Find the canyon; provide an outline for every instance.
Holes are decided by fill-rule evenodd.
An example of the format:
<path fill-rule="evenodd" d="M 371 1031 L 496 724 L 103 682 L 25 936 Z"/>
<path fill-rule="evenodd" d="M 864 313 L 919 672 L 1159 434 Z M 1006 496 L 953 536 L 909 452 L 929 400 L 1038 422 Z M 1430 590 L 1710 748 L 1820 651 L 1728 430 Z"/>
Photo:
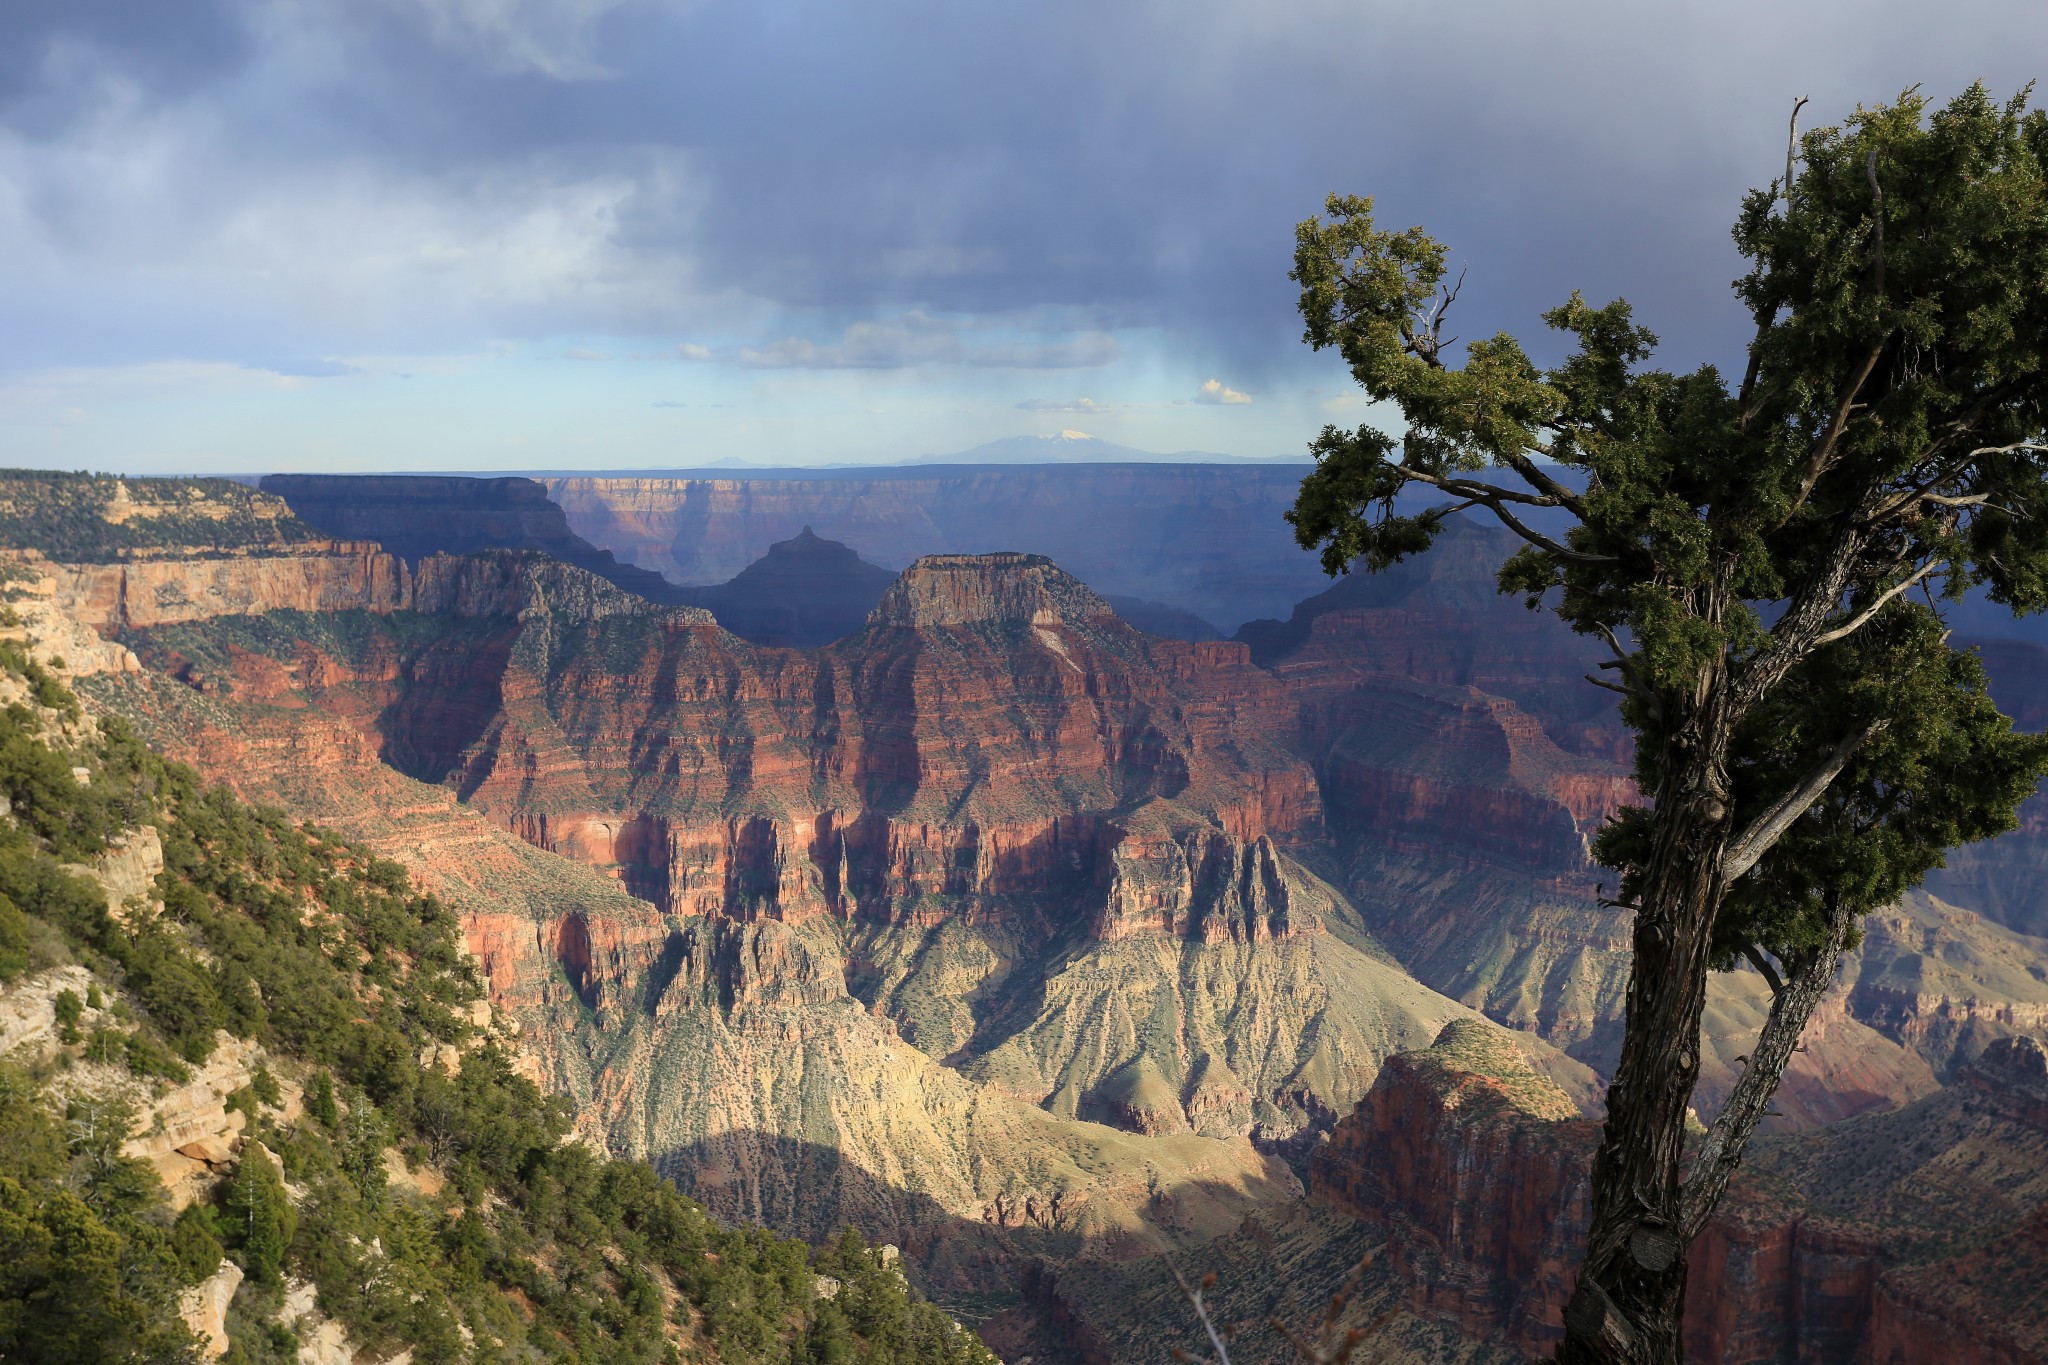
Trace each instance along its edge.
<path fill-rule="evenodd" d="M 264 543 L 56 559 L 17 547 L 54 610 L 106 637 L 113 664 L 79 681 L 88 698 L 208 775 L 398 856 L 456 907 L 493 1003 L 593 1142 L 650 1159 L 718 1214 L 822 1237 L 852 1220 L 901 1244 L 925 1284 L 979 1308 L 989 1338 L 1072 1358 L 1165 1358 L 1158 1323 L 1180 1321 L 1158 1251 L 1247 1268 L 1262 1254 L 1335 1275 L 1391 1228 L 1358 1310 L 1391 1311 L 1388 1359 L 1506 1359 L 1550 1341 L 1627 966 L 1625 923 L 1603 906 L 1587 839 L 1634 792 L 1625 737 L 1591 687 L 1587 643 L 1493 588 L 1498 533 L 1455 521 L 1439 553 L 1379 575 L 1205 598 L 1185 567 L 1091 578 L 1026 539 L 959 552 L 897 538 L 834 546 L 834 522 L 766 479 L 746 516 L 706 490 L 498 482 L 464 523 L 459 485 L 357 501 L 346 479 L 272 487 L 306 506 L 303 526 L 263 493 L 241 493 L 288 533 Z M 1809 1197 L 1796 1152 L 1915 1149 L 1971 1096 L 2028 1094 L 2026 1040 L 2048 1028 L 2048 954 L 2024 871 L 2032 822 L 1873 919 L 1780 1094 L 1772 1151 L 1696 1255 L 1727 1321 L 1700 1327 L 1703 1359 L 1826 1358 L 1853 1317 L 1859 1352 L 1919 1350 L 1930 1332 L 1960 1332 L 1988 1362 L 2040 1349 L 1941 1305 L 1883 1217 Z M 1124 515 L 1163 542 L 1263 505 L 1272 471 L 1174 472 L 1104 470 L 1078 497 L 1125 489 Z M 773 535 L 710 603 L 683 581 L 638 592 L 622 531 L 573 497 L 606 498 L 681 536 L 683 512 L 710 519 L 703 553 Z M 1705 1030 L 1700 1111 L 1711 1119 L 1769 1005 L 1761 977 L 1717 976 Z M 1986 1283 L 2030 1263 L 2037 1190 L 2024 1182 L 1997 1209 L 2006 1250 L 1935 1249 Z M 1136 629 L 1112 586 L 1240 628 L 1234 640 L 1175 640 Z M 983 473 L 917 470 L 958 526 Z M 2027 718 L 2027 676 L 1985 648 L 2003 703 Z M 776 616 L 773 602 L 818 598 L 819 564 L 841 566 L 826 612 Z M 916 490 L 873 478 L 876 517 Z M 1997 1150 L 2032 1151 L 2024 1121 L 2011 1121 Z M 1172 488 L 1190 511 L 1139 515 Z M 1046 470 L 1011 485 L 1053 502 Z M 1833 1321 L 1797 1305 L 1848 1295 Z"/>

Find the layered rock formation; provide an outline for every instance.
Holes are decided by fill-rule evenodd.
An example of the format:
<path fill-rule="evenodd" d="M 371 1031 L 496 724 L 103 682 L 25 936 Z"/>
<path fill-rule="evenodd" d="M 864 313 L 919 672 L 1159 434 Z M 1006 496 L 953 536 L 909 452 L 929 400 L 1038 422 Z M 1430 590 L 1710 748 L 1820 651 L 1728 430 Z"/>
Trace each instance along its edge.
<path fill-rule="evenodd" d="M 564 477 L 545 481 L 577 534 L 621 558 L 689 585 L 726 581 L 805 525 L 884 567 L 901 568 L 921 555 L 1024 549 L 1046 554 L 1100 591 L 1164 603 L 1230 630 L 1247 618 L 1277 615 L 1324 582 L 1312 558 L 1300 553 L 1283 518 L 1300 479 L 1299 466 L 1093 465 L 791 471 L 743 475 L 708 471 L 664 477 Z"/>
<path fill-rule="evenodd" d="M 1314 774 L 1283 745 L 1291 703 L 1236 644 L 1163 641 L 1130 629 L 1093 593 L 1039 556 L 938 557 L 903 577 L 853 638 L 813 655 L 747 645 L 700 611 L 657 609 L 564 566 L 505 555 L 424 559 L 374 611 L 231 616 L 126 632 L 151 671 L 101 690 L 157 738 L 221 776 L 422 861 L 459 907 L 493 996 L 610 1147 L 651 1156 L 718 1211 L 821 1234 L 852 1217 L 901 1241 L 938 1283 L 999 1284 L 1030 1256 L 1117 1258 L 1210 1237 L 1297 1196 L 1288 1167 L 1251 1144 L 1312 1135 L 1370 1084 L 1380 1056 L 1425 1041 L 1464 1010 L 1412 982 L 1372 943 L 1341 895 L 1292 859 L 1292 841 L 1319 828 Z M 1584 1095 L 1591 1077 L 1532 1043 Z"/>
<path fill-rule="evenodd" d="M 1937 1359 L 2017 1365 L 2048 1353 L 2048 1302 L 2039 1227 L 2048 1198 L 2048 1057 L 2032 1039 L 2004 1039 L 1966 1070 L 1962 1084 L 1898 1111 L 1757 1144 L 1750 1165 L 1764 1174 L 1740 1177 L 1692 1252 L 1685 1339 L 1689 1358 L 1739 1365 L 1784 1360 L 1883 1362 Z M 1589 1214 L 1586 1170 L 1596 1129 L 1483 1026 L 1453 1024 L 1426 1053 L 1390 1059 L 1367 1098 L 1343 1120 L 1312 1166 L 1312 1195 L 1382 1234 L 1411 1310 L 1540 1357 L 1555 1344 Z"/>
<path fill-rule="evenodd" d="M 469 555 L 499 550 L 532 551 L 588 571 L 629 592 L 666 604 L 683 605 L 689 600 L 659 574 L 621 561 L 575 534 L 540 482 L 522 477 L 481 478 L 460 476 L 283 474 L 266 476 L 261 489 L 283 500 L 300 520 L 339 540 L 374 542 L 412 564 L 434 554 Z"/>

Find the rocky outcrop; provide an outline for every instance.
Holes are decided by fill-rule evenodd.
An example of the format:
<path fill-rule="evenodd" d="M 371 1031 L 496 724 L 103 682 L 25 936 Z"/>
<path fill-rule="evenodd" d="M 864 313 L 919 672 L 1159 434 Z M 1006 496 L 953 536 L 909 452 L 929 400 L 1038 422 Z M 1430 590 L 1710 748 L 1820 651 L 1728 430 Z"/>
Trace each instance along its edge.
<path fill-rule="evenodd" d="M 1319 806 L 1308 766 L 1252 727 L 1289 706 L 1241 645 L 1160 640 L 1129 629 L 1095 595 L 1041 559 L 998 557 L 921 567 L 853 638 L 812 655 L 748 646 L 702 615 L 621 603 L 569 568 L 552 587 L 526 561 L 498 557 L 509 579 L 468 568 L 463 594 L 436 588 L 439 560 L 421 561 L 410 600 L 452 603 L 441 618 L 354 614 L 338 629 L 227 619 L 130 635 L 156 672 L 103 690 L 213 771 L 406 856 L 460 908 L 482 975 L 555 1086 L 578 1098 L 584 1129 L 618 1150 L 649 1154 L 721 1214 L 823 1233 L 847 1219 L 896 1237 L 941 1284 L 999 1284 L 1031 1255 L 1122 1257 L 1190 1243 L 1293 1197 L 1293 1173 L 1251 1143 L 1293 1135 L 1369 1084 L 1378 1057 L 1430 1035 L 1456 1010 L 1365 950 L 1338 894 L 1292 861 L 1289 840 L 1314 829 Z M 518 832 L 531 859 L 613 879 L 610 900 L 555 871 L 510 859 L 495 830 Z M 409 785 L 375 756 L 402 752 L 420 773 L 438 755 L 440 791 Z M 1136 1075 L 1171 1010 L 1186 1042 Z M 1121 1011 L 1108 1034 L 1082 1028 L 1090 1000 Z"/>
<path fill-rule="evenodd" d="M 1924 892 L 1910 892 L 1898 905 L 1864 919 L 1864 943 L 1848 964 L 1848 1006 L 1854 1016 L 1923 1057 L 1945 1079 L 1998 1038 L 2027 1034 L 2048 1035 L 2048 940 L 2018 933 Z"/>
<path fill-rule="evenodd" d="M 1739 1178 L 1691 1252 L 1686 1325 L 1687 1358 L 1742 1365 L 1791 1359 L 1880 1365 L 1926 1359 L 2013 1363 L 2048 1358 L 2048 1304 L 1982 1296 L 1976 1285 L 2039 1282 L 2042 1210 L 2048 1203 L 2048 1059 L 2030 1038 L 1994 1043 L 1959 1086 L 1899 1110 L 1805 1135 L 1759 1141 L 1749 1163 L 1790 1184 Z M 1382 1233 L 1412 1310 L 1540 1357 L 1555 1344 L 1589 1214 L 1586 1172 L 1597 1129 L 1571 1118 L 1563 1096 L 1536 1079 L 1483 1025 L 1455 1024 L 1425 1053 L 1390 1059 L 1371 1091 L 1312 1162 L 1311 1194 Z M 1998 1150 L 1996 1163 L 1976 1165 L 1966 1153 Z"/>
<path fill-rule="evenodd" d="M 103 563 L 54 565 L 55 603 L 71 619 L 106 632 L 273 611 L 395 610 L 406 604 L 408 582 L 403 563 L 371 542 L 327 542 L 293 547 L 288 553 L 262 552 L 210 558 L 149 558 Z"/>
<path fill-rule="evenodd" d="M 700 615 L 592 609 L 528 619 L 489 692 L 496 709 L 462 737 L 412 739 L 411 750 L 448 755 L 446 776 L 470 802 L 538 846 L 592 863 L 667 911 L 795 921 L 819 914 L 897 922 L 1018 916 L 1055 933 L 1080 912 L 1106 935 L 1138 925 L 1204 934 L 1284 931 L 1285 907 L 1270 849 L 1240 867 L 1236 850 L 1313 828 L 1319 812 L 1313 775 L 1277 741 L 1263 737 L 1245 721 L 1288 714 L 1286 697 L 1233 646 L 1158 640 L 1124 626 L 1095 594 L 1039 557 L 978 555 L 922 562 L 893 586 L 858 635 L 811 656 L 751 648 Z M 396 649 L 382 656 L 392 693 L 410 666 Z M 383 701 L 374 722 L 388 729 L 404 704 Z M 374 656 L 360 655 L 333 672 L 359 678 Z"/>
<path fill-rule="evenodd" d="M 244 1278 L 241 1268 L 231 1261 L 223 1259 L 215 1272 L 201 1283 L 181 1291 L 178 1300 L 179 1316 L 186 1328 L 201 1339 L 203 1356 L 207 1359 L 218 1359 L 226 1354 L 229 1348 L 226 1320 L 228 1307 Z"/>
<path fill-rule="evenodd" d="M 1311 1196 L 1385 1230 L 1388 1259 L 1410 1289 L 1411 1308 L 1455 1323 L 1465 1335 L 1508 1340 L 1535 1357 L 1561 1339 L 1562 1308 L 1569 1296 L 1573 1266 L 1590 1212 L 1583 1163 L 1597 1132 L 1557 1088 L 1536 1075 L 1495 1026 L 1473 1021 L 1450 1024 L 1427 1051 L 1389 1058 L 1372 1090 L 1311 1162 Z"/>

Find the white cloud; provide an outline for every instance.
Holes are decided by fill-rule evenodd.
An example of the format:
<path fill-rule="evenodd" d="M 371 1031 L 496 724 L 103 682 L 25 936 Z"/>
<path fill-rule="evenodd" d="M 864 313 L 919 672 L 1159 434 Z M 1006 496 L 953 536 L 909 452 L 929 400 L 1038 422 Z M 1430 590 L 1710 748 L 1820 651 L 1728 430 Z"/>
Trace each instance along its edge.
<path fill-rule="evenodd" d="M 1036 412 L 1070 412 L 1086 414 L 1099 414 L 1109 412 L 1109 406 L 1086 396 L 1068 400 L 1033 398 L 1015 404 L 1018 410 Z"/>
<path fill-rule="evenodd" d="M 885 321 L 861 321 L 848 326 L 837 343 L 818 343 L 794 336 L 761 348 L 744 348 L 739 353 L 740 364 L 754 368 L 893 369 L 932 365 L 1035 369 L 1089 368 L 1113 363 L 1121 354 L 1116 340 L 1106 332 L 1090 331 L 1059 341 L 1026 341 L 991 344 L 970 341 L 966 324 L 914 310 Z"/>
<path fill-rule="evenodd" d="M 1202 384 L 1192 401 L 1199 404 L 1212 405 L 1248 405 L 1254 401 L 1249 394 L 1227 387 L 1215 378 L 1210 378 Z"/>
<path fill-rule="evenodd" d="M 676 357 L 681 360 L 699 362 L 708 361 L 714 359 L 714 352 L 709 348 L 698 343 L 682 342 L 675 347 Z"/>

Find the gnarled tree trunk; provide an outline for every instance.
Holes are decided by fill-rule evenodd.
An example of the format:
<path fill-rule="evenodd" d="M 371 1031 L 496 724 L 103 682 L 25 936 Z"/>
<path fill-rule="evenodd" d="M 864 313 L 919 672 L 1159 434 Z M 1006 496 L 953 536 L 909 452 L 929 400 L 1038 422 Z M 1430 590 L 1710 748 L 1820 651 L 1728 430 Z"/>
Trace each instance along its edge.
<path fill-rule="evenodd" d="M 1725 678 L 1718 670 L 1701 682 L 1701 699 L 1669 735 L 1663 787 L 1656 793 L 1659 836 L 1641 880 L 1623 1049 L 1607 1095 L 1608 1116 L 1592 1169 L 1592 1218 L 1585 1261 L 1565 1315 L 1566 1338 L 1556 1357 L 1562 1365 L 1677 1365 L 1681 1361 L 1687 1239 L 1681 1167 L 1690 1103 L 1699 1072 L 1699 1028 L 1706 992 L 1714 917 L 1724 896 L 1724 852 L 1730 828 Z"/>

